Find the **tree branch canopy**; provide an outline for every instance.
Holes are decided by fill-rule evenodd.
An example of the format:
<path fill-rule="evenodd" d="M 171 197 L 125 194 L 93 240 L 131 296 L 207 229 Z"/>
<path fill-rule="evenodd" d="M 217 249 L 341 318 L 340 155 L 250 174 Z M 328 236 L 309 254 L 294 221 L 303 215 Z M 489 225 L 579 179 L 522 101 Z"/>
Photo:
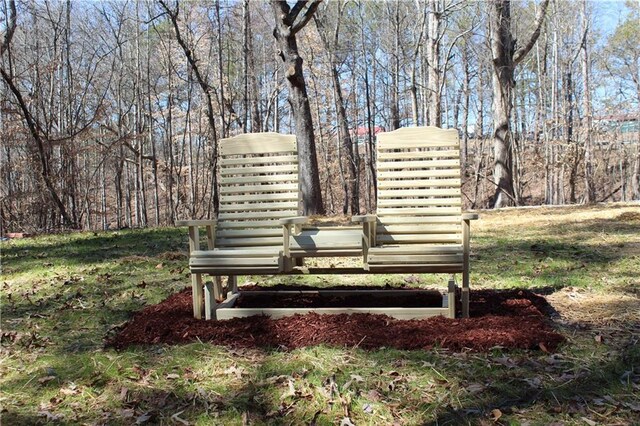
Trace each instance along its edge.
<path fill-rule="evenodd" d="M 286 5 L 288 12 L 285 21 L 289 24 L 291 33 L 295 34 L 301 30 L 312 18 L 315 12 L 322 1 L 323 0 L 314 0 L 310 1 L 300 0 L 290 9 L 286 1 L 279 1 L 282 11 L 285 12 L 285 8 L 282 4 Z M 304 9 L 304 12 L 298 20 L 298 18 Z"/>
<path fill-rule="evenodd" d="M 546 15 L 546 11 L 550 0 L 544 0 L 542 3 L 535 20 L 535 28 L 528 41 L 524 46 L 516 50 L 513 61 L 515 65 L 519 64 L 526 56 L 535 44 L 540 34 L 542 24 Z"/>
<path fill-rule="evenodd" d="M 4 35 L 2 44 L 0 46 L 0 55 L 4 54 L 5 50 L 8 48 L 15 31 L 17 24 L 17 16 L 15 0 L 9 0 L 8 9 L 9 7 L 8 16 L 8 22 L 6 31 Z"/>

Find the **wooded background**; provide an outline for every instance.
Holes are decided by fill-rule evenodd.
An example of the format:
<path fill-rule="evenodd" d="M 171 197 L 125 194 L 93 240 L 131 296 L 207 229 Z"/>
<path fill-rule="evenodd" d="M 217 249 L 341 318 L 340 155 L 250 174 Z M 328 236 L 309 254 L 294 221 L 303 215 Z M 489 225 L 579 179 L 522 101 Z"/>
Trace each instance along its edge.
<path fill-rule="evenodd" d="M 100 229 L 170 225 L 178 219 L 215 217 L 217 202 L 217 140 L 244 132 L 272 131 L 297 134 L 301 153 L 306 213 L 354 214 L 375 211 L 375 133 L 417 124 L 459 128 L 462 146 L 465 209 L 516 205 L 556 204 L 640 199 L 640 4 L 573 1 L 458 1 L 454 0 L 282 2 L 240 1 L 114 1 L 94 2 L 0 0 L 2 24 L 0 104 L 0 213 L 4 231 L 49 231 L 72 228 Z"/>

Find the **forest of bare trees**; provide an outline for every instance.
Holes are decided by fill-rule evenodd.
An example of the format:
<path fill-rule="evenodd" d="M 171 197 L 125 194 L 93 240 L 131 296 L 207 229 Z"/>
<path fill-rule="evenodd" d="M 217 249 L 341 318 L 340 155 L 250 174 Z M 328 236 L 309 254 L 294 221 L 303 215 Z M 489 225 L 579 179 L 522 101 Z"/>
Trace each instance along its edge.
<path fill-rule="evenodd" d="M 214 218 L 217 208 L 217 140 L 244 132 L 271 131 L 296 134 L 301 152 L 301 176 L 307 213 L 356 214 L 376 210 L 375 134 L 405 126 L 428 125 L 458 128 L 462 145 L 465 208 L 486 208 L 516 205 L 583 203 L 640 199 L 640 1 L 622 3 L 546 0 L 489 0 L 485 1 L 431 0 L 382 1 L 338 0 L 285 2 L 204 0 L 195 2 L 182 0 L 74 2 L 67 0 L 0 0 L 0 95 L 0 214 L 4 231 L 52 231 L 64 229 L 102 229 L 170 225 L 180 218 Z"/>

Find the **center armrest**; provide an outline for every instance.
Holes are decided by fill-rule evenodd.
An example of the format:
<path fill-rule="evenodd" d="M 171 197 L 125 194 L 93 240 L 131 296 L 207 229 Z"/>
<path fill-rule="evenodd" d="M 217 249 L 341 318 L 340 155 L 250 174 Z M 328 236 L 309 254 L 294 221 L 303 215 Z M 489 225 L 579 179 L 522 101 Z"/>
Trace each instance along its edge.
<path fill-rule="evenodd" d="M 375 222 L 377 219 L 377 215 L 374 215 L 370 214 L 368 215 L 362 215 L 354 216 L 351 218 L 352 222 L 357 223 L 368 223 Z"/>
<path fill-rule="evenodd" d="M 280 225 L 296 225 L 305 224 L 309 222 L 309 217 L 305 216 L 300 216 L 296 217 L 293 217 L 280 219 L 279 221 Z"/>

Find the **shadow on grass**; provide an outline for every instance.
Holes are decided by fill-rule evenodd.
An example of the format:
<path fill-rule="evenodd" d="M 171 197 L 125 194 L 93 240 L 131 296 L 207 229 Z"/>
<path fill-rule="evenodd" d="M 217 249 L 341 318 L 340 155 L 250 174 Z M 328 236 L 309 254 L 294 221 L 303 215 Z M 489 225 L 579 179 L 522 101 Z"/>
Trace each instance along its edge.
<path fill-rule="evenodd" d="M 150 228 L 144 229 L 111 232 L 89 233 L 72 233 L 64 235 L 45 236 L 27 240 L 18 240 L 2 244 L 3 266 L 6 273 L 18 273 L 25 272 L 37 265 L 42 265 L 46 268 L 50 264 L 56 265 L 61 264 L 72 266 L 97 264 L 118 259 L 122 259 L 128 256 L 135 256 L 139 258 L 157 256 L 167 252 L 186 252 L 188 247 L 186 234 L 182 229 L 164 228 Z"/>
<path fill-rule="evenodd" d="M 526 362 L 517 366 L 516 374 L 502 374 L 471 377 L 475 381 L 491 380 L 496 384 L 479 396 L 477 403 L 469 402 L 458 408 L 449 408 L 433 419 L 425 419 L 425 425 L 453 425 L 465 423 L 474 423 L 481 419 L 491 419 L 493 410 L 498 409 L 504 414 L 509 414 L 527 411 L 535 406 L 542 409 L 551 418 L 560 413 L 573 417 L 593 417 L 595 411 L 589 406 L 594 406 L 594 401 L 623 393 L 633 394 L 632 385 L 624 383 L 624 377 L 640 363 L 640 348 L 636 345 L 626 345 L 611 358 L 605 361 L 595 361 L 590 364 L 582 364 L 576 373 L 556 369 L 556 377 L 545 372 L 545 366 L 537 362 Z M 630 411 L 628 420 L 632 420 L 633 415 Z M 519 379 L 524 376 L 531 379 L 527 380 Z M 622 404 L 613 400 L 613 404 Z M 545 423 L 544 417 L 539 422 Z"/>
<path fill-rule="evenodd" d="M 560 235 L 570 233 L 577 241 L 587 236 L 605 233 L 610 234 L 615 234 L 624 236 L 629 235 L 637 236 L 640 232 L 640 220 L 635 219 L 631 220 L 625 220 L 623 214 L 622 219 L 617 218 L 605 219 L 591 219 L 578 222 L 564 223 L 556 224 L 548 228 L 551 235 Z"/>

